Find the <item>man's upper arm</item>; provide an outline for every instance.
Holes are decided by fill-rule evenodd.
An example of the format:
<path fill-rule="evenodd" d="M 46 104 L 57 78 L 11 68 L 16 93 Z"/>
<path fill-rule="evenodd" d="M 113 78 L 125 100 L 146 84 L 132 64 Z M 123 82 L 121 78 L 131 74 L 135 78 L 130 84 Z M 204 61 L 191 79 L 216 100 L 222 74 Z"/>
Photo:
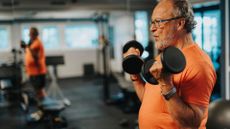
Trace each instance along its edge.
<path fill-rule="evenodd" d="M 33 57 L 37 62 L 39 55 L 39 50 L 41 46 L 40 47 L 41 44 L 39 40 L 35 40 L 33 44 L 30 46 L 30 50 Z"/>
<path fill-rule="evenodd" d="M 32 45 L 31 43 L 30 49 L 34 51 L 38 51 L 40 48 L 40 42 L 37 40 L 36 39 Z"/>
<path fill-rule="evenodd" d="M 211 92 L 212 94 L 213 87 L 215 83 L 215 74 L 213 70 L 207 66 L 206 67 L 201 67 L 198 65 L 199 66 L 194 66 L 192 70 L 188 72 L 190 73 L 189 77 L 187 77 L 187 81 L 180 87 L 182 100 L 189 104 L 195 105 L 195 106 L 207 108 L 209 104 L 210 100 Z"/>

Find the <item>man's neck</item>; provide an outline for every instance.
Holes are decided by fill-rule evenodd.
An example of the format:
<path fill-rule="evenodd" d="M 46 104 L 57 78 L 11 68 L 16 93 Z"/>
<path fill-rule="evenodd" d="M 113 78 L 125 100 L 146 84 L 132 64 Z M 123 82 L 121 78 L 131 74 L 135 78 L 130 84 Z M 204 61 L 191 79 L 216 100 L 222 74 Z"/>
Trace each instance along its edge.
<path fill-rule="evenodd" d="M 181 35 L 180 35 L 177 41 L 176 47 L 180 49 L 183 49 L 187 47 L 193 43 L 194 43 L 194 42 L 192 38 L 192 34 L 190 33 L 185 33 Z"/>

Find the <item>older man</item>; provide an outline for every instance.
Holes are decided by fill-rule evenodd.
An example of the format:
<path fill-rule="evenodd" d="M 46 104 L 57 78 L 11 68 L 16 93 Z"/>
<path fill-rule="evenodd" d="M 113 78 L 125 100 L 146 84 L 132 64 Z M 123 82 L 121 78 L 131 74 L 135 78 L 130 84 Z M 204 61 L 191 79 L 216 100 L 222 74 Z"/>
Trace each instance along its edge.
<path fill-rule="evenodd" d="M 174 75 L 162 72 L 162 64 L 158 56 L 155 62 L 150 69 L 151 74 L 158 79 L 159 85 L 152 85 L 148 83 L 144 83 L 140 78 L 139 75 L 130 75 L 131 80 L 132 80 L 138 96 L 142 103 L 139 113 L 139 125 L 140 129 L 205 129 L 208 113 L 208 107 L 211 94 L 213 88 L 216 80 L 215 72 L 211 61 L 207 54 L 200 49 L 197 44 L 193 41 L 191 32 L 195 25 L 193 12 L 191 6 L 188 2 L 188 0 L 160 0 L 156 7 L 154 8 L 151 19 L 152 23 L 150 29 L 155 42 L 155 46 L 159 51 L 163 51 L 167 46 L 174 46 L 180 49 L 186 57 L 186 67 L 181 73 Z M 123 55 L 126 56 L 132 54 L 139 55 L 139 51 L 135 48 L 131 48 Z"/>

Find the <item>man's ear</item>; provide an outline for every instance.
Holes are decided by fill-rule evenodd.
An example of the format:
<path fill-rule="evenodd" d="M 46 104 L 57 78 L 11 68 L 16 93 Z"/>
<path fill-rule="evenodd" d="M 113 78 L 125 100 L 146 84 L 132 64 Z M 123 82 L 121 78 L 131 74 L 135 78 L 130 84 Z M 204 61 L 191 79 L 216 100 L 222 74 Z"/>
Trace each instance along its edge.
<path fill-rule="evenodd" d="M 177 30 L 180 31 L 184 29 L 185 25 L 185 19 L 181 19 L 178 23 L 177 26 Z"/>

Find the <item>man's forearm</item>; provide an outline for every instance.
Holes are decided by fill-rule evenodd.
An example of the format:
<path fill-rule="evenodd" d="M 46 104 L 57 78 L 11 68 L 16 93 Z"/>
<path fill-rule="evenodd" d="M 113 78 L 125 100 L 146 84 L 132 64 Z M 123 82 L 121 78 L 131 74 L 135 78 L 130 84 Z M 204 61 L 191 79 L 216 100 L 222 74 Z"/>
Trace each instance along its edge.
<path fill-rule="evenodd" d="M 174 117 L 181 127 L 185 128 L 194 129 L 192 128 L 197 129 L 200 125 L 202 117 L 200 116 L 202 116 L 199 112 L 194 109 L 189 105 L 182 101 L 180 97 L 176 94 L 170 99 L 171 100 L 166 101 L 167 106 L 172 117 Z"/>
<path fill-rule="evenodd" d="M 140 81 L 133 81 L 133 84 L 137 95 L 140 101 L 142 102 L 145 90 L 145 88 L 144 84 L 145 86 L 144 82 Z"/>
<path fill-rule="evenodd" d="M 140 101 L 142 102 L 144 93 L 145 91 L 145 85 L 144 87 L 145 83 L 141 78 L 140 75 L 130 75 L 130 79 L 132 80 L 136 93 Z"/>

